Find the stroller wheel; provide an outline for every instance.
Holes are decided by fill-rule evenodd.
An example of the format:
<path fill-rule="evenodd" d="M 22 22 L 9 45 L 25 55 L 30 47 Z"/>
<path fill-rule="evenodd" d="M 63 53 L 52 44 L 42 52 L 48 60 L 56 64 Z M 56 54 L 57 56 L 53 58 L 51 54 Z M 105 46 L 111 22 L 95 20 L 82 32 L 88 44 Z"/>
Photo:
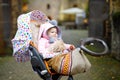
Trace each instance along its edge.
<path fill-rule="evenodd" d="M 103 40 L 95 38 L 86 38 L 88 39 L 81 40 L 81 43 L 80 48 L 88 54 L 94 56 L 102 56 L 108 53 L 108 46 L 107 45 Z"/>

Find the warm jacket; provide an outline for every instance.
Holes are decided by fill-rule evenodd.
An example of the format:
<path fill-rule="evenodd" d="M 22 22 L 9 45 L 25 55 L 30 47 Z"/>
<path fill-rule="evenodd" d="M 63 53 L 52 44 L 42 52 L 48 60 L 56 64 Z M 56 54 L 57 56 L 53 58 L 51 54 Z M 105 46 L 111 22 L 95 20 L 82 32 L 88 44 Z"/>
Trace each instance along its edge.
<path fill-rule="evenodd" d="M 61 32 L 59 28 L 59 27 L 53 25 L 48 22 L 46 22 L 46 23 L 41 25 L 40 28 L 39 32 L 38 45 L 38 49 L 39 53 L 41 53 L 42 54 L 44 59 L 49 58 L 55 57 L 53 56 L 60 54 L 58 53 L 50 52 L 46 49 L 50 46 L 51 43 L 49 41 L 50 39 L 47 34 L 47 30 L 51 28 L 52 27 L 57 27 L 58 31 L 58 39 L 61 39 L 62 41 L 61 36 Z M 69 44 L 65 44 L 63 45 L 67 48 L 66 49 L 65 51 L 62 52 L 64 52 L 68 49 L 69 49 L 71 45 Z"/>

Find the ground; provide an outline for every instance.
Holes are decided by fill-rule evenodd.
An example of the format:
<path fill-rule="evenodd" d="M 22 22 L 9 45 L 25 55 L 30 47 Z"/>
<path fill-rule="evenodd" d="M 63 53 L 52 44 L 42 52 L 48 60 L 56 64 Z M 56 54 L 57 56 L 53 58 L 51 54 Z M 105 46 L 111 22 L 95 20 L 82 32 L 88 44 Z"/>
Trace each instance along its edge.
<path fill-rule="evenodd" d="M 111 54 L 109 54 L 105 56 L 97 57 L 91 56 L 87 54 L 85 54 L 91 63 L 92 65 L 91 69 L 87 72 L 85 73 L 81 73 L 73 76 L 74 78 L 74 80 L 120 80 L 120 62 L 114 59 L 109 55 Z M 43 80 L 36 74 L 38 73 L 36 73 L 32 70 L 30 62 L 20 63 L 19 63 L 15 61 L 14 57 L 10 56 L 6 56 L 4 57 L 0 57 L 0 80 Z M 63 33 L 63 38 L 65 42 L 75 44 L 77 46 L 79 46 L 79 43 L 80 39 L 88 37 L 87 36 L 87 31 L 85 30 L 64 30 Z M 60 80 L 67 80 L 67 77 L 65 76 Z"/>

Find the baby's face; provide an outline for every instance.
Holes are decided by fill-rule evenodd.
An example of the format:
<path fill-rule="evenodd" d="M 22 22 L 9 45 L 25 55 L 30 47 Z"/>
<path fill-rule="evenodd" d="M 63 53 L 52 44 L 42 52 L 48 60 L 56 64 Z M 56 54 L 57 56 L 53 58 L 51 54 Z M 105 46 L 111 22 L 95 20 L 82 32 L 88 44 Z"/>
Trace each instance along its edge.
<path fill-rule="evenodd" d="M 51 37 L 57 38 L 58 36 L 57 29 L 55 28 L 50 28 L 52 29 L 48 30 L 48 36 Z"/>

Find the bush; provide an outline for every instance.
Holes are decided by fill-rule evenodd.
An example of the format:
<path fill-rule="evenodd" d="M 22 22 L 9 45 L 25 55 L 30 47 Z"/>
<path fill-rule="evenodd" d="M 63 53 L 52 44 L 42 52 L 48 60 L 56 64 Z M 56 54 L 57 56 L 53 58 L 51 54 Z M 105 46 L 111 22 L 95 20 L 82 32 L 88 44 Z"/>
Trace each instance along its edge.
<path fill-rule="evenodd" d="M 117 12 L 112 15 L 112 16 L 114 28 L 119 30 L 118 27 L 119 29 L 120 23 L 120 12 Z"/>

